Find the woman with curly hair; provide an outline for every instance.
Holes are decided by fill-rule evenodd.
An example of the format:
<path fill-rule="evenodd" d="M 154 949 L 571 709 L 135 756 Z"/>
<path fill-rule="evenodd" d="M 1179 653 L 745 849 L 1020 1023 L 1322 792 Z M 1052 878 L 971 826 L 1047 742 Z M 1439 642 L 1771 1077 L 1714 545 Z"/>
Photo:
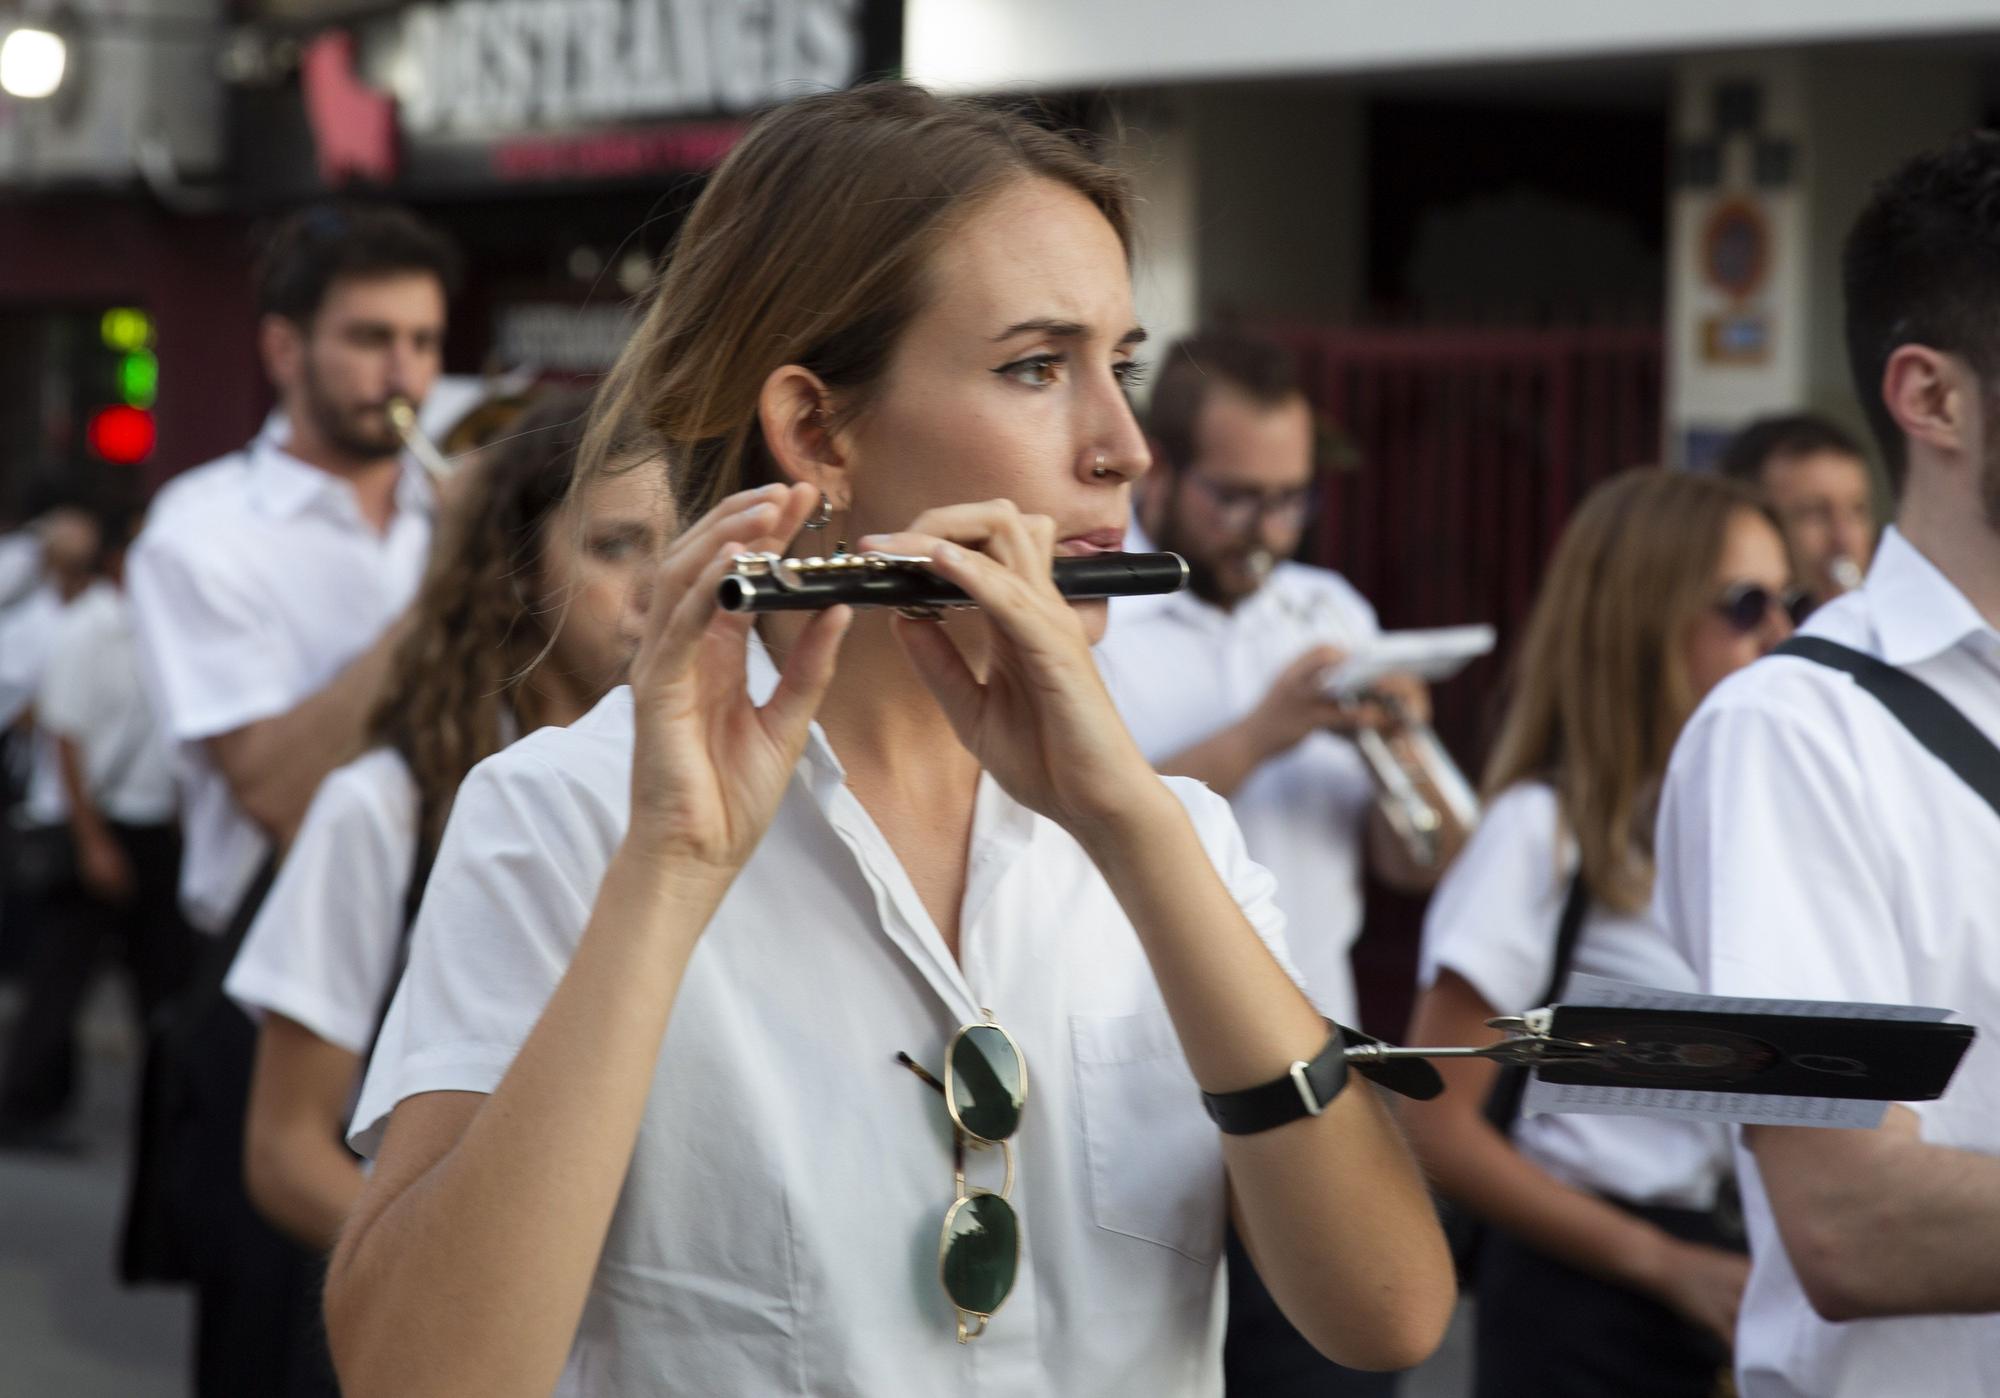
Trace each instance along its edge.
<path fill-rule="evenodd" d="M 597 473 L 588 488 L 569 496 L 573 464 L 587 414 L 587 395 L 565 390 L 530 408 L 472 471 L 455 524 L 440 539 L 395 662 L 394 677 L 369 722 L 370 750 L 325 780 L 228 977 L 226 990 L 262 1022 L 247 1121 L 246 1181 L 252 1202 L 277 1226 L 313 1249 L 328 1250 L 362 1184 L 362 1170 L 340 1139 L 380 1018 L 400 973 L 405 933 L 458 787 L 472 767 L 526 732 L 574 721 L 625 675 L 656 557 L 672 517 L 659 470 L 623 469 Z M 638 466 L 638 453 L 626 451 L 621 466 Z"/>

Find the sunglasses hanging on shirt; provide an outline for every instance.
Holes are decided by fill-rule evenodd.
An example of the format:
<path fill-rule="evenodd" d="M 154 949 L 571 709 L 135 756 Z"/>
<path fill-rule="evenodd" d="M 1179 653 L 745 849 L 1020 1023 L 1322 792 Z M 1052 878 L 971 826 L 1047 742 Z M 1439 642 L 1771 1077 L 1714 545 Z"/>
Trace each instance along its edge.
<path fill-rule="evenodd" d="M 942 1287 L 957 1313 L 957 1338 L 962 1345 L 979 1336 L 1012 1290 L 1019 1267 L 1020 1221 L 1008 1198 L 1015 1178 L 1011 1139 L 1020 1124 L 1027 1091 L 1027 1068 L 1019 1046 L 987 1013 L 987 1022 L 962 1026 L 952 1038 L 946 1056 L 946 1080 L 940 1081 L 906 1053 L 898 1052 L 897 1059 L 944 1096 L 954 1132 L 953 1155 L 955 1198 L 945 1217 L 939 1243 L 939 1271 Z M 966 1184 L 966 1155 L 998 1146 L 1003 1158 L 1003 1182 L 998 1193 Z"/>

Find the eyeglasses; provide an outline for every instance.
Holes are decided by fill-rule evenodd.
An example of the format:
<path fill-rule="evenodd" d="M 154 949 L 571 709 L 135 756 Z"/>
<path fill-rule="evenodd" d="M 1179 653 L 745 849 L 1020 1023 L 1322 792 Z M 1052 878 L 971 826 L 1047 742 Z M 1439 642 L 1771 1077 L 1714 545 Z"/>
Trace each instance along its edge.
<path fill-rule="evenodd" d="M 1247 533 L 1257 527 L 1267 515 L 1289 529 L 1303 528 L 1316 512 L 1320 497 L 1317 483 L 1285 490 L 1266 492 L 1255 487 L 1223 484 L 1211 480 L 1194 470 L 1185 473 L 1209 499 L 1217 522 L 1232 533 Z"/>
<path fill-rule="evenodd" d="M 957 1312 L 957 1340 L 962 1344 L 980 1336 L 1013 1288 L 1019 1265 L 1020 1223 L 1009 1199 L 1015 1175 L 1010 1139 L 1020 1124 L 1027 1088 L 1026 1061 L 1014 1039 L 989 1018 L 989 1022 L 962 1026 L 953 1037 L 947 1050 L 947 1081 L 941 1082 L 906 1053 L 897 1053 L 897 1059 L 944 1096 L 954 1129 L 953 1173 L 956 1195 L 944 1218 L 939 1245 L 939 1274 L 944 1291 Z M 980 1150 L 997 1144 L 1002 1151 L 1005 1175 L 999 1193 L 966 1185 L 966 1149 Z"/>
<path fill-rule="evenodd" d="M 1759 583 L 1739 583 L 1729 587 L 1715 604 L 1715 610 L 1738 633 L 1748 635 L 1761 627 L 1774 608 L 1782 611 L 1789 623 L 1796 625 L 1802 620 L 1809 606 L 1809 598 L 1801 590 L 1791 589 L 1776 594 Z"/>

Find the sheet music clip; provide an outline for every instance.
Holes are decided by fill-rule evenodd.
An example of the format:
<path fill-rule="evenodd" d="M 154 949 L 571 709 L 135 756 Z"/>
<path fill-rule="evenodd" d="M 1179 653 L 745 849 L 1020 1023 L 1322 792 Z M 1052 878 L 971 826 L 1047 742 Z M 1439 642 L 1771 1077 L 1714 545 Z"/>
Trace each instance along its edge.
<path fill-rule="evenodd" d="M 1398 1047 L 1375 1042 L 1354 1042 L 1345 1052 L 1350 1067 L 1374 1080 L 1406 1060 L 1481 1059 L 1526 1069 L 1533 1075 L 1526 1110 L 1641 1115 L 1753 1123 L 1846 1126 L 1873 1125 L 1888 1103 L 1935 1100 L 1943 1094 L 1976 1033 L 1971 1026 L 1944 1022 L 1947 1011 L 1809 1002 L 1775 1002 L 1647 993 L 1640 1004 L 1560 1004 L 1487 1021 L 1506 1037 L 1479 1047 Z"/>
<path fill-rule="evenodd" d="M 1349 1043 L 1343 1052 L 1350 1069 L 1383 1087 L 1416 1100 L 1429 1100 L 1444 1091 L 1444 1082 L 1428 1059 L 1482 1059 L 1507 1065 L 1533 1068 L 1554 1062 L 1587 1060 L 1601 1052 L 1595 1045 L 1559 1038 L 1552 1033 L 1553 1009 L 1545 1008 L 1516 1015 L 1498 1017 L 1487 1021 L 1488 1027 L 1504 1030 L 1508 1036 L 1494 1043 L 1477 1047 L 1409 1047 L 1392 1045 L 1350 1029 L 1342 1029 Z"/>

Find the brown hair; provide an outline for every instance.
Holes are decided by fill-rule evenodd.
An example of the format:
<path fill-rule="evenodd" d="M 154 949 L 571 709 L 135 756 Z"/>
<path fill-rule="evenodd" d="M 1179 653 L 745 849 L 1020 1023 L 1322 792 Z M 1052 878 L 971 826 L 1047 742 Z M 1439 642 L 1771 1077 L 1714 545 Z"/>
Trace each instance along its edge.
<path fill-rule="evenodd" d="M 1159 464 L 1176 473 L 1192 465 L 1196 452 L 1200 415 L 1213 388 L 1225 384 L 1265 408 L 1276 407 L 1303 393 L 1295 360 L 1289 349 L 1273 341 L 1226 330 L 1213 330 L 1181 340 L 1167 351 L 1147 408 L 1145 428 Z"/>
<path fill-rule="evenodd" d="M 334 201 L 311 205 L 293 212 L 273 229 L 257 262 L 254 274 L 259 310 L 309 326 L 334 283 L 345 278 L 363 279 L 409 273 L 429 274 L 437 280 L 447 299 L 456 294 L 463 275 L 459 252 L 446 234 L 408 210 L 394 205 Z"/>
<path fill-rule="evenodd" d="M 439 537 L 413 607 L 411 629 L 396 650 L 389 679 L 367 724 L 367 746 L 395 746 L 409 767 L 419 793 L 419 830 L 434 849 L 458 788 L 472 767 L 507 744 L 511 691 L 546 656 L 561 621 L 560 608 L 547 606 L 539 595 L 539 566 L 554 520 L 567 495 L 588 412 L 589 395 L 576 389 L 552 392 L 529 407 L 471 471 L 463 499 Z M 613 454 L 621 462 L 635 455 L 630 442 L 620 442 Z"/>
<path fill-rule="evenodd" d="M 1585 883 L 1599 903 L 1626 913 L 1640 910 L 1650 896 L 1653 877 L 1649 815 L 1674 742 L 1697 702 L 1685 663 L 1683 640 L 1710 597 L 1729 522 L 1745 511 L 1771 519 L 1751 490 L 1718 476 L 1644 468 L 1623 472 L 1593 489 L 1569 522 L 1558 545 L 1513 663 L 1510 700 L 1483 783 L 1489 799 L 1515 783 L 1539 779 L 1555 786 L 1562 825 L 1577 838 Z"/>
<path fill-rule="evenodd" d="M 691 521 L 732 492 L 777 478 L 758 423 L 758 397 L 769 374 L 788 363 L 803 366 L 835 390 L 835 416 L 848 421 L 865 408 L 901 334 L 925 303 L 927 257 L 957 219 L 1012 179 L 1039 176 L 1074 188 L 1103 213 L 1130 254 L 1129 193 L 1125 181 L 1071 138 L 1008 112 L 967 100 L 942 98 L 907 83 L 882 83 L 790 101 L 761 117 L 717 170 L 687 218 L 641 324 L 604 383 L 583 453 L 587 471 L 606 461 L 615 424 L 628 418 L 655 434 L 673 462 L 680 518 Z"/>

